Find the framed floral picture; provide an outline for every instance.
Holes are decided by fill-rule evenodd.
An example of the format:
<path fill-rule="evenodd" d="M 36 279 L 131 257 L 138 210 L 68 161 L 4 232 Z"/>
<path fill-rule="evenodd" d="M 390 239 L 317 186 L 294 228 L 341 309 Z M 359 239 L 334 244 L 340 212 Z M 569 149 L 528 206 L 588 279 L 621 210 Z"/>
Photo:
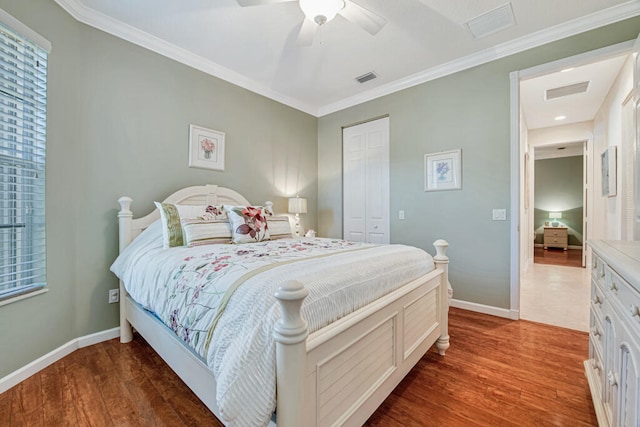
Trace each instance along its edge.
<path fill-rule="evenodd" d="M 208 129 L 192 124 L 191 123 L 189 134 L 189 167 L 201 168 L 224 171 L 225 142 L 225 133 L 219 131 Z"/>
<path fill-rule="evenodd" d="M 461 175 L 461 149 L 428 154 L 424 155 L 424 179 L 425 191 L 434 191 L 460 189 L 462 188 Z"/>

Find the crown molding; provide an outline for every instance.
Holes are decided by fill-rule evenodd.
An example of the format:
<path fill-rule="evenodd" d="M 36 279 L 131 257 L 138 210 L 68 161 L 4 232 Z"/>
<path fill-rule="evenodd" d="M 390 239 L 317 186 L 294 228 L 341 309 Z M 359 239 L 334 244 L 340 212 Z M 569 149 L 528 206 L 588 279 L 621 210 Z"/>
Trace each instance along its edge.
<path fill-rule="evenodd" d="M 154 52 L 250 91 L 281 103 L 311 115 L 317 116 L 317 108 L 301 101 L 284 95 L 269 88 L 232 70 L 170 43 L 157 37 L 86 6 L 79 0 L 55 0 L 57 4 L 78 21 Z"/>
<path fill-rule="evenodd" d="M 475 53 L 397 80 L 351 97 L 318 108 L 318 118 L 386 95 L 387 95 L 439 78 L 537 47 L 584 32 L 640 15 L 640 0 L 632 0 L 625 3 L 566 22 L 547 29 L 500 44 Z"/>
<path fill-rule="evenodd" d="M 135 44 L 243 88 L 314 116 L 320 117 L 448 75 L 552 42 L 636 16 L 640 14 L 640 0 L 632 0 L 610 8 L 522 37 L 411 75 L 336 102 L 320 106 L 311 105 L 295 98 L 284 95 L 238 73 L 150 34 L 108 16 L 86 6 L 79 0 L 55 0 L 63 9 L 78 21 Z"/>

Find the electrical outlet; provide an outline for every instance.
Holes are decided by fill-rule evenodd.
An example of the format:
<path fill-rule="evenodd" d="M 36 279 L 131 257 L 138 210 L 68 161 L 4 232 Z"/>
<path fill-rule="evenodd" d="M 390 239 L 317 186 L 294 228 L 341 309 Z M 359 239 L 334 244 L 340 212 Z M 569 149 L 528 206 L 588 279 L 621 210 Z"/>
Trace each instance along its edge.
<path fill-rule="evenodd" d="M 110 290 L 109 291 L 109 300 L 108 300 L 110 304 L 119 302 L 119 289 L 112 289 Z"/>
<path fill-rule="evenodd" d="M 405 218 L 405 211 L 403 210 L 399 210 L 399 216 L 398 214 L 399 220 L 404 220 Z"/>

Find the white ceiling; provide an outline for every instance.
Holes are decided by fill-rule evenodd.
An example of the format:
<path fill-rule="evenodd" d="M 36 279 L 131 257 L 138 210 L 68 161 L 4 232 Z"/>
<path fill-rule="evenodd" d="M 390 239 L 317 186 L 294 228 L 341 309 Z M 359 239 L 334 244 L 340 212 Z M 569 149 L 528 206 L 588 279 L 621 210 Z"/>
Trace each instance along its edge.
<path fill-rule="evenodd" d="M 55 0 L 78 20 L 248 89 L 314 115 L 320 116 L 457 71 L 584 31 L 640 14 L 640 0 L 510 0 L 516 25 L 476 40 L 464 24 L 469 20 L 505 4 L 507 0 L 355 0 L 353 1 L 385 18 L 388 23 L 374 36 L 340 16 L 321 27 L 311 47 L 296 46 L 296 40 L 304 15 L 295 2 L 241 8 L 235 0 L 126 0 Z M 379 77 L 364 84 L 357 83 L 353 78 L 374 70 Z"/>
<path fill-rule="evenodd" d="M 593 120 L 629 55 L 625 54 L 597 62 L 569 69 L 522 81 L 520 87 L 520 93 L 522 109 L 529 130 Z M 547 90 L 574 84 L 589 81 L 587 92 L 547 100 L 545 94 Z M 565 120 L 554 120 L 559 116 L 565 116 Z"/>

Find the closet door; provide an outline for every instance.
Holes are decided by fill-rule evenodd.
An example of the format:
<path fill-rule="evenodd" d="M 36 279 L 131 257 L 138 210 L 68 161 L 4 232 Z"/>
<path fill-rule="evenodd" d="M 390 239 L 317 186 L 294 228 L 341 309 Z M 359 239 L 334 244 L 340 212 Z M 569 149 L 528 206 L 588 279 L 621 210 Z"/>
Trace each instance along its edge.
<path fill-rule="evenodd" d="M 384 244 L 390 242 L 389 229 L 389 118 L 384 118 L 343 129 L 343 237 L 348 240 Z"/>

